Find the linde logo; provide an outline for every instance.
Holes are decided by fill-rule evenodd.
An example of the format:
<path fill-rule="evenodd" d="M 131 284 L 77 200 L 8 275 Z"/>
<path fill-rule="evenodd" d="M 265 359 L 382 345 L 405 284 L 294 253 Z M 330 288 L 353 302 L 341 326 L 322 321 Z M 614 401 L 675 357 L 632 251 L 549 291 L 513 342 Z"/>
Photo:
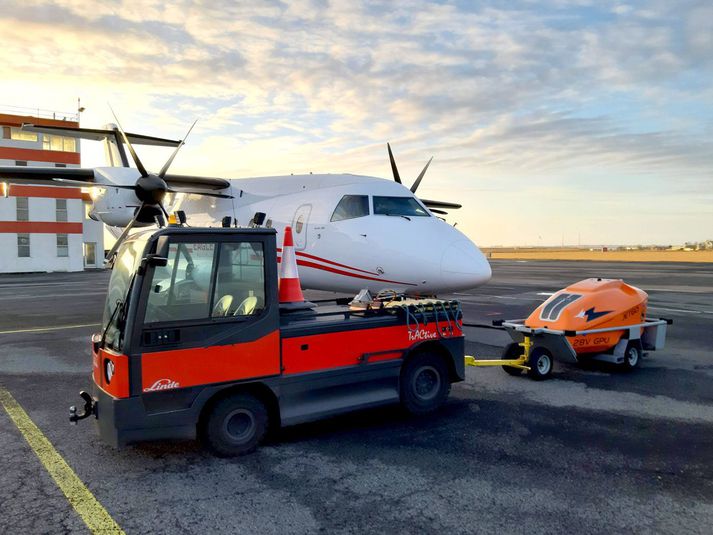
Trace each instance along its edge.
<path fill-rule="evenodd" d="M 437 333 L 433 332 L 423 329 L 413 331 L 409 331 L 409 341 L 420 340 L 427 340 L 434 339 L 438 337 Z"/>
<path fill-rule="evenodd" d="M 166 379 L 159 379 L 152 385 L 150 387 L 144 388 L 144 392 L 148 392 L 164 390 L 172 389 L 180 387 L 179 383 L 174 381 L 170 379 L 164 378 Z"/>

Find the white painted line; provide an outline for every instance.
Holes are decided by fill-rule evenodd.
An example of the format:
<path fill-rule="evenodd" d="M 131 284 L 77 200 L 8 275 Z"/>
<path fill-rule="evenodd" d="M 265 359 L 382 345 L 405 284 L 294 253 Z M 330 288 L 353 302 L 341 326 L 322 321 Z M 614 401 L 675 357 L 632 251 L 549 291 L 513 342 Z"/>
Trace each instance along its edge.
<path fill-rule="evenodd" d="M 57 298 L 68 297 L 79 298 L 89 296 L 93 296 L 106 295 L 106 290 L 101 292 L 94 292 L 54 294 L 34 295 L 24 295 L 4 296 L 0 297 L 0 301 L 19 300 L 43 299 L 52 298 Z"/>
<path fill-rule="evenodd" d="M 699 311 L 688 309 L 680 309 L 664 307 L 654 306 L 649 306 L 650 309 L 662 310 L 692 314 L 696 314 L 707 313 L 703 311 Z"/>
<path fill-rule="evenodd" d="M 713 292 L 713 288 L 707 287 L 702 287 L 699 289 L 677 289 L 665 288 L 647 287 L 646 290 L 647 292 L 652 291 L 658 292 L 677 293 L 703 294 L 705 294 Z"/>
<path fill-rule="evenodd" d="M 535 295 L 546 296 L 551 296 L 555 294 L 557 292 L 539 292 Z"/>
<path fill-rule="evenodd" d="M 0 331 L 0 335 L 7 334 L 12 334 L 32 332 L 36 332 L 55 331 L 89 327 L 93 327 L 101 325 L 100 323 L 94 323 L 90 324 L 70 325 L 66 326 L 44 327 L 14 330 Z"/>

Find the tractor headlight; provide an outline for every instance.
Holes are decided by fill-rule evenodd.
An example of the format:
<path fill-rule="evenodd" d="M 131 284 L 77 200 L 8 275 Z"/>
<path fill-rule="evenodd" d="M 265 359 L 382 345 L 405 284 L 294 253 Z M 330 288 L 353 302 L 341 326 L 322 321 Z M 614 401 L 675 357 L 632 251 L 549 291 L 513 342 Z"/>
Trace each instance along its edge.
<path fill-rule="evenodd" d="M 108 384 L 110 383 L 115 373 L 115 365 L 112 360 L 106 359 L 105 361 L 104 370 L 106 382 Z"/>

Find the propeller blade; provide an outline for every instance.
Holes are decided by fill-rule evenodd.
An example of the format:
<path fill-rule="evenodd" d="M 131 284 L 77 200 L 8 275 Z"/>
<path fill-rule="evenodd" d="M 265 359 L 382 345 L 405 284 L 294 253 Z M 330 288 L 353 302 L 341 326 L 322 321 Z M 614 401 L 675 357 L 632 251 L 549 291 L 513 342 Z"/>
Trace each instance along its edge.
<path fill-rule="evenodd" d="M 134 186 L 122 185 L 111 184 L 97 183 L 89 183 L 77 180 L 57 178 L 54 178 L 53 181 L 73 186 L 94 188 L 92 187 L 108 189 L 113 188 L 134 190 L 136 188 Z"/>
<path fill-rule="evenodd" d="M 210 197 L 231 199 L 234 198 L 232 195 L 217 193 L 206 191 L 200 190 L 196 190 L 181 188 L 169 188 L 167 191 L 174 193 L 181 193 L 201 195 Z"/>
<path fill-rule="evenodd" d="M 94 169 L 80 168 L 28 167 L 6 166 L 0 166 L 0 180 L 12 183 L 31 183 L 40 184 L 50 182 L 56 178 L 65 178 L 82 182 L 87 186 L 93 185 L 96 179 Z"/>
<path fill-rule="evenodd" d="M 446 211 L 434 208 L 429 208 L 430 211 L 437 214 L 443 215 L 447 215 L 448 213 Z"/>
<path fill-rule="evenodd" d="M 169 215 L 165 208 L 161 202 L 158 203 L 158 204 L 162 211 L 166 219 L 166 221 L 167 223 L 169 219 Z"/>
<path fill-rule="evenodd" d="M 117 123 L 117 126 L 122 137 L 129 150 L 136 165 L 143 178 L 149 175 L 139 158 L 121 125 L 119 120 L 110 104 L 109 106 L 111 111 Z"/>
<path fill-rule="evenodd" d="M 197 122 L 197 118 L 189 129 L 185 136 L 178 145 L 168 160 L 164 165 L 160 171 L 158 175 L 159 177 L 163 178 L 166 174 L 175 157 L 180 149 L 185 143 L 185 141 L 190 133 Z"/>
<path fill-rule="evenodd" d="M 163 177 L 166 183 L 170 186 L 193 188 L 202 190 L 206 189 L 215 190 L 220 190 L 230 188 L 230 182 L 221 178 L 188 176 L 167 174 L 167 175 Z"/>
<path fill-rule="evenodd" d="M 109 263 L 127 236 L 130 231 L 136 223 L 139 215 L 145 204 L 144 202 L 136 213 L 132 219 L 127 225 L 111 249 L 107 254 L 105 258 L 105 263 Z"/>
<path fill-rule="evenodd" d="M 431 157 L 421 172 L 418 176 L 416 180 L 411 187 L 411 193 L 415 193 L 423 178 L 429 166 L 433 159 L 433 157 Z"/>
<path fill-rule="evenodd" d="M 462 204 L 453 203 L 442 201 L 423 199 L 419 198 L 420 201 L 429 208 L 432 208 L 457 209 L 462 208 Z"/>
<path fill-rule="evenodd" d="M 387 141 L 387 147 L 391 166 L 394 179 L 397 183 L 402 184 L 399 174 L 391 148 L 389 143 Z"/>

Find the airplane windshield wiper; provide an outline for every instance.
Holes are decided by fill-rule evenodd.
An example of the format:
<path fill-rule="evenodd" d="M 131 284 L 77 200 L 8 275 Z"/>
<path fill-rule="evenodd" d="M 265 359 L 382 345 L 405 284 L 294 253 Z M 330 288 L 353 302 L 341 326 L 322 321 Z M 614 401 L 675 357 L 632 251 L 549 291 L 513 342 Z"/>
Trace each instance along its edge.
<path fill-rule="evenodd" d="M 385 213 L 384 215 L 395 217 L 401 217 L 409 221 L 411 221 L 411 219 L 407 216 L 403 214 L 399 214 Z"/>

